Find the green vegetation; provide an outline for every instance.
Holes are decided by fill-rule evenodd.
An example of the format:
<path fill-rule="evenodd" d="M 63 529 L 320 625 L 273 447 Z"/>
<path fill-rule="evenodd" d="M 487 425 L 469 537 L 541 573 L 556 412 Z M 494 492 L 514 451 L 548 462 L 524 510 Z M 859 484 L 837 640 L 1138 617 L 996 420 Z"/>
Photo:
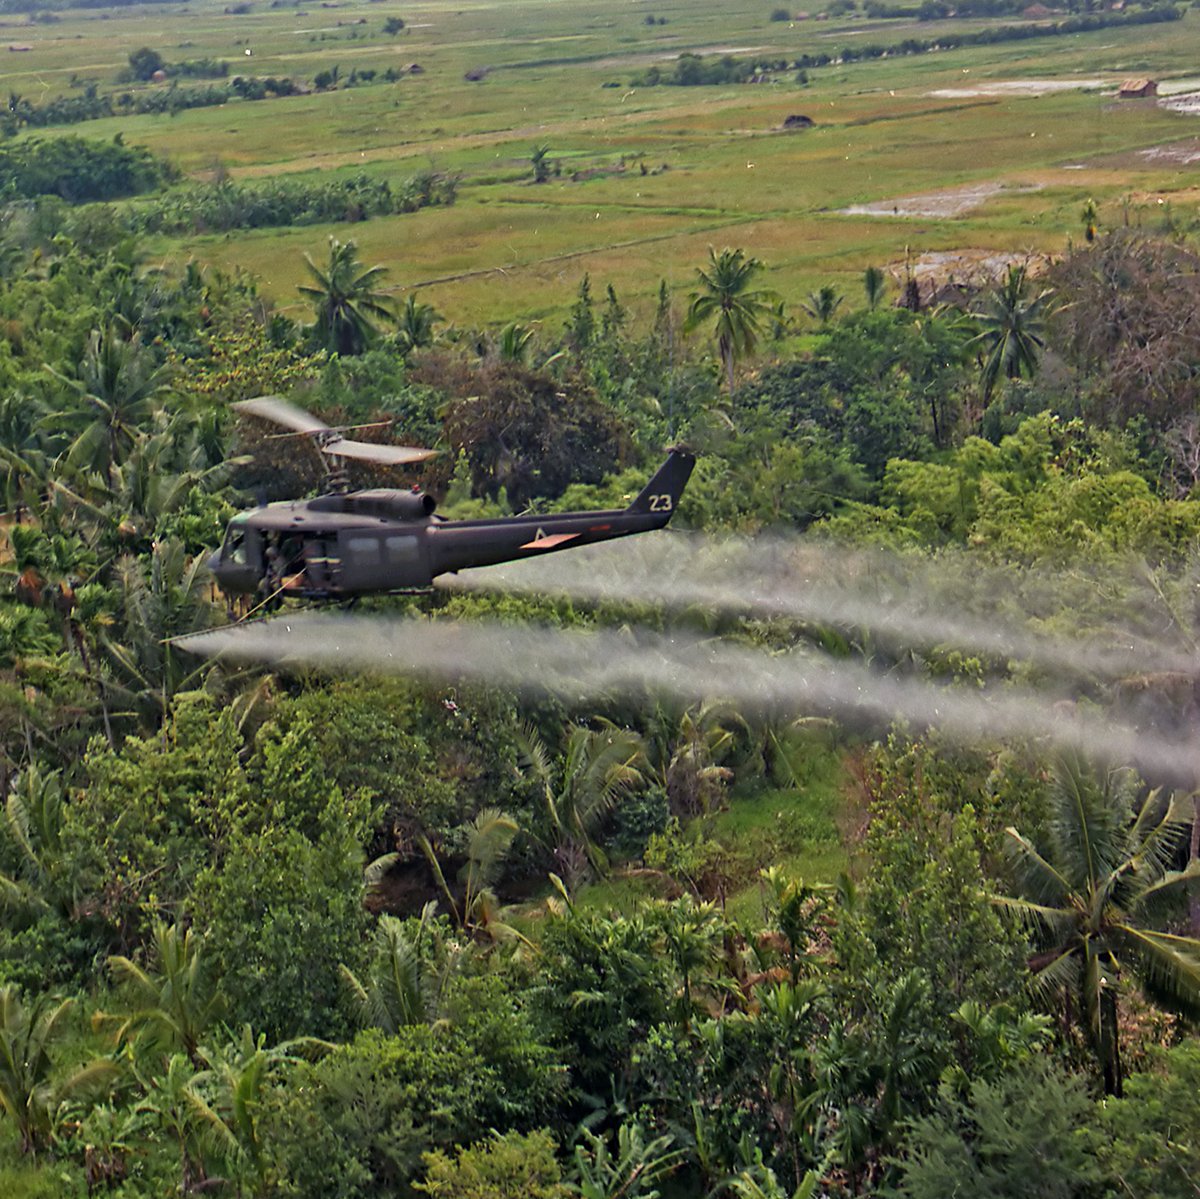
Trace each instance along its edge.
<path fill-rule="evenodd" d="M 1200 527 L 1200 276 L 1184 115 L 1076 89 L 1030 97 L 988 85 L 1188 73 L 1196 50 L 1192 19 L 1168 7 L 1026 19 L 1011 0 L 828 6 L 820 23 L 756 6 L 624 15 L 580 1 L 394 13 L 354 2 L 327 15 L 203 2 L 155 29 L 121 12 L 56 11 L 9 60 L 0 243 L 0 1193 L 21 1196 L 227 1195 L 262 1199 L 740 1197 L 1193 1196 L 1199 1163 L 1200 815 L 1194 795 L 1195 556 Z M 285 394 L 337 426 L 397 422 L 397 437 L 443 449 L 415 478 L 460 517 L 624 505 L 675 441 L 701 452 L 674 522 L 701 535 L 762 537 L 728 604 L 681 592 L 672 608 L 635 590 L 670 562 L 650 538 L 625 543 L 626 599 L 464 591 L 369 599 L 369 614 L 606 632 L 635 655 L 648 628 L 685 645 L 716 639 L 774 666 L 859 681 L 856 703 L 752 695 L 719 675 L 655 691 L 621 682 L 551 693 L 473 682 L 200 662 L 171 640 L 227 619 L 203 566 L 236 510 L 320 486 L 311 446 L 239 422 L 233 401 Z M 960 725 L 954 714 L 979 698 L 1046 709 L 1046 722 Z M 765 594 L 779 561 L 812 557 L 798 600 L 842 589 L 822 610 Z M 920 53 L 851 38 L 862 20 L 921 19 Z M 1132 729 L 1098 762 L 1081 752 L 1095 716 Z M 638 73 L 707 89 L 605 87 Z M 902 724 L 890 704 L 909 687 L 930 701 Z M 906 596 L 898 563 L 941 586 Z M 87 118 L 94 140 L 42 130 Z M 974 186 L 979 208 L 945 206 Z"/>
<path fill-rule="evenodd" d="M 219 619 L 203 586 L 202 559 L 245 487 L 303 491 L 313 480 L 300 452 L 236 458 L 228 400 L 263 390 L 302 390 L 326 414 L 355 422 L 395 415 L 455 451 L 426 475 L 456 505 L 612 504 L 642 479 L 669 422 L 707 450 L 679 516 L 701 530 L 831 529 L 925 553 L 955 542 L 992 564 L 1057 561 L 1110 570 L 1135 546 L 1165 588 L 1200 528 L 1196 501 L 1178 489 L 1193 395 L 1184 380 L 1169 407 L 1144 373 L 1115 376 L 1075 315 L 1103 263 L 1126 263 L 1149 297 L 1192 251 L 1150 233 L 1099 233 L 1039 278 L 1035 313 L 1019 270 L 941 307 L 890 307 L 880 271 L 865 272 L 866 307 L 842 314 L 830 284 L 810 301 L 816 324 L 792 358 L 757 370 L 746 336 L 728 356 L 719 320 L 742 304 L 742 331 L 787 314 L 745 284 L 767 268 L 738 250 L 712 251 L 693 310 L 716 343 L 685 342 L 667 289 L 649 326 L 631 319 L 611 284 L 598 305 L 585 277 L 562 332 L 439 330 L 431 305 L 392 308 L 354 242 L 330 241 L 328 266 L 311 262 L 311 324 L 274 312 L 249 281 L 193 266 L 176 277 L 140 268 L 130 233 L 73 243 L 74 216 L 44 239 L 39 204 L 16 206 L 0 312 L 9 323 L 4 428 L 10 591 L 0 605 L 7 820 L 0 826 L 0 1127 L 12 1128 L 0 1166 L 31 1194 L 49 1178 L 146 1197 L 174 1187 L 288 1196 L 666 1194 L 671 1187 L 746 1195 L 1021 1193 L 1037 1161 L 1046 1194 L 1086 1197 L 1134 1181 L 1183 1195 L 1190 1140 L 1162 1155 L 1160 1088 L 1185 1108 L 1200 990 L 1200 943 L 1193 935 L 1195 805 L 1175 782 L 1104 770 L 1017 739 L 965 750 L 927 733 L 852 732 L 796 712 L 740 709 L 712 693 L 687 706 L 617 692 L 593 702 L 370 676 L 334 681 L 195 662 L 163 639 Z M 858 656 L 931 680 L 947 698 L 1023 666 L 944 650 L 917 657 L 861 629 L 707 614 L 709 628 L 771 651 Z M 445 596 L 429 601 L 430 619 L 487 615 L 572 626 L 674 619 L 662 611 L 556 600 Z M 1146 299 L 1107 338 L 1118 363 L 1168 318 Z M 1102 705 L 1157 683 L 1080 677 L 1079 696 Z M 1016 335 L 1037 341 L 1016 370 L 992 365 Z"/>
<path fill-rule="evenodd" d="M 54 195 L 71 202 L 102 201 L 126 197 L 158 189 L 173 176 L 169 167 L 142 148 L 127 147 L 118 140 L 107 143 L 70 137 L 49 141 L 28 140 L 13 146 L 0 147 L 0 193 L 8 199 Z"/>

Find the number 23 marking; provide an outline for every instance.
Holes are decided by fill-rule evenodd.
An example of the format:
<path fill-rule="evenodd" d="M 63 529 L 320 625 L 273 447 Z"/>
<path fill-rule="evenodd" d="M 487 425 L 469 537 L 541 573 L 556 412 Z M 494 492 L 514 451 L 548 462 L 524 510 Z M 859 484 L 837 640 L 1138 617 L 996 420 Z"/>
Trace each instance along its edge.
<path fill-rule="evenodd" d="M 649 496 L 649 510 L 652 512 L 660 512 L 671 511 L 673 507 L 672 495 L 668 494 L 660 494 Z"/>

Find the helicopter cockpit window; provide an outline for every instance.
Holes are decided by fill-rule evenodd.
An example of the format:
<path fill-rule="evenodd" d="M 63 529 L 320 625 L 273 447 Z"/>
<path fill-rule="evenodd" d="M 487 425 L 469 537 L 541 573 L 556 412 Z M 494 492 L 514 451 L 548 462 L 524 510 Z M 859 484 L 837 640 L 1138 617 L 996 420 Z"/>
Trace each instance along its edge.
<path fill-rule="evenodd" d="M 244 529 L 235 527 L 230 529 L 227 536 L 222 557 L 227 561 L 240 565 L 245 565 L 247 561 L 246 534 Z"/>

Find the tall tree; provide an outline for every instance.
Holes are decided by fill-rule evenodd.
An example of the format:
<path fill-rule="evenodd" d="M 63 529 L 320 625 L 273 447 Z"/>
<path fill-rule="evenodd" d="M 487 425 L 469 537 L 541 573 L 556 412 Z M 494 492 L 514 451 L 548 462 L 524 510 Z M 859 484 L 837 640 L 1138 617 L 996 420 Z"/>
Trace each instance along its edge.
<path fill-rule="evenodd" d="M 713 332 L 729 391 L 733 391 L 735 362 L 754 350 L 761 334 L 762 322 L 770 317 L 772 305 L 779 299 L 772 291 L 751 289 L 755 278 L 765 267 L 757 258 L 747 258 L 741 249 L 717 251 L 711 248 L 709 269 L 697 268 L 701 289 L 693 293 L 685 328 L 689 332 L 703 324 L 713 320 Z"/>
<path fill-rule="evenodd" d="M 143 345 L 138 334 L 126 337 L 124 329 L 114 326 L 92 332 L 75 378 L 66 376 L 53 367 L 48 368 L 78 399 L 67 408 L 46 418 L 45 426 L 74 435 L 67 454 L 67 465 L 102 471 L 109 479 L 130 452 L 140 432 L 148 426 L 151 418 L 162 406 L 171 381 L 172 370 L 159 364 L 150 348 Z"/>
<path fill-rule="evenodd" d="M 808 299 L 801 304 L 803 310 L 810 316 L 817 321 L 822 329 L 827 327 L 844 299 L 832 285 L 826 284 L 810 294 Z"/>
<path fill-rule="evenodd" d="M 398 322 L 397 337 L 402 354 L 407 357 L 413 350 L 427 347 L 434 342 L 434 325 L 443 319 L 432 305 L 418 301 L 414 293 L 409 295 L 400 311 Z"/>
<path fill-rule="evenodd" d="M 884 271 L 877 266 L 871 265 L 864 270 L 863 283 L 868 309 L 874 311 L 882 301 L 886 291 L 887 281 Z"/>
<path fill-rule="evenodd" d="M 68 1016 L 75 1003 L 70 998 L 54 1004 L 47 995 L 25 1004 L 17 987 L 10 985 L 0 986 L 0 1110 L 15 1123 L 22 1152 L 33 1154 L 50 1146 L 54 1134 L 59 1105 L 70 1095 L 115 1073 L 115 1066 L 110 1062 L 96 1062 L 78 1069 L 63 1079 L 54 1068 L 52 1051 L 68 1034 Z"/>
<path fill-rule="evenodd" d="M 314 283 L 299 286 L 298 290 L 312 300 L 315 317 L 315 333 L 326 350 L 343 355 L 361 354 L 377 336 L 376 321 L 394 319 L 388 296 L 377 287 L 388 268 L 380 266 L 365 268 L 358 257 L 356 242 L 350 241 L 343 243 L 330 237 L 328 265 L 320 267 L 305 253 L 305 263 Z"/>
<path fill-rule="evenodd" d="M 1191 1015 L 1200 1014 L 1200 940 L 1159 931 L 1163 904 L 1183 895 L 1189 882 L 1200 873 L 1195 861 L 1183 872 L 1170 867 L 1192 818 L 1192 803 L 1176 796 L 1169 800 L 1155 790 L 1135 809 L 1135 781 L 1126 770 L 1097 772 L 1072 757 L 1059 760 L 1049 792 L 1050 811 L 1046 846 L 1039 848 L 1013 828 L 1008 830 L 1020 895 L 998 897 L 996 902 L 1027 919 L 1039 939 L 1031 963 L 1036 983 L 1045 991 L 1065 997 L 1065 1014 L 1081 1025 L 1100 1066 L 1106 1092 L 1119 1095 L 1123 1084 L 1117 1012 L 1122 988 L 1132 974 L 1152 996 Z"/>
<path fill-rule="evenodd" d="M 989 403 L 1001 377 L 1010 379 L 1035 375 L 1044 343 L 1045 317 L 1051 294 L 1047 288 L 1031 296 L 1026 265 L 1011 265 L 1002 282 L 986 296 L 982 308 L 974 314 L 979 331 L 972 342 L 982 353 L 981 381 L 984 407 Z"/>
<path fill-rule="evenodd" d="M 517 741 L 525 759 L 525 770 L 540 787 L 548 839 L 560 868 L 572 881 L 581 875 L 589 862 L 598 873 L 606 868 L 605 856 L 595 840 L 600 824 L 617 802 L 643 781 L 644 745 L 636 733 L 604 721 L 597 730 L 578 725 L 570 728 L 560 766 L 554 762 L 546 744 L 532 727 L 524 728 Z"/>

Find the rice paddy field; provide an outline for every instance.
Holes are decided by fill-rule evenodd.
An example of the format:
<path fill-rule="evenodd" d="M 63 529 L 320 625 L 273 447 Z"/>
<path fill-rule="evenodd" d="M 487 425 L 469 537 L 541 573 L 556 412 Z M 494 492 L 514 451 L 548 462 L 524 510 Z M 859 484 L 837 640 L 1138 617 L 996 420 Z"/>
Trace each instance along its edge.
<path fill-rule="evenodd" d="M 1051 253 L 1082 235 L 1081 207 L 1093 197 L 1104 223 L 1193 219 L 1200 192 L 1200 14 L 1172 22 L 812 68 L 803 84 L 793 71 L 771 72 L 764 82 L 712 87 L 643 86 L 639 78 L 653 65 L 667 72 L 681 53 L 773 60 L 986 27 L 1004 21 L 869 20 L 860 13 L 825 19 L 773 20 L 771 0 L 504 0 L 494 3 L 437 0 L 195 1 L 184 4 L 62 11 L 49 23 L 10 15 L 0 31 L 0 87 L 38 103 L 94 84 L 102 92 L 127 90 L 115 81 L 132 51 L 148 45 L 170 63 L 208 57 L 229 61 L 231 75 L 289 76 L 308 85 L 321 70 L 378 72 L 370 84 L 163 115 L 127 116 L 36 132 L 123 139 L 167 156 L 193 180 L 366 172 L 400 181 L 428 169 L 461 175 L 457 205 L 361 222 L 154 240 L 153 254 L 165 261 L 197 260 L 250 271 L 283 309 L 297 306 L 304 251 L 321 258 L 329 236 L 356 239 L 364 262 L 386 265 L 398 297 L 415 290 L 458 323 L 561 320 L 585 272 L 634 308 L 649 306 L 662 278 L 683 297 L 710 247 L 743 247 L 770 267 L 768 284 L 793 303 L 826 281 L 854 294 L 868 264 L 950 277 L 1026 252 Z M 1117 100 L 1118 83 L 1136 75 L 1159 81 L 1159 99 Z M 535 184 L 530 154 L 546 145 L 552 177 Z M 810 117 L 810 129 L 784 129 L 788 116 Z M 389 16 L 406 23 L 398 34 L 384 32 Z"/>

